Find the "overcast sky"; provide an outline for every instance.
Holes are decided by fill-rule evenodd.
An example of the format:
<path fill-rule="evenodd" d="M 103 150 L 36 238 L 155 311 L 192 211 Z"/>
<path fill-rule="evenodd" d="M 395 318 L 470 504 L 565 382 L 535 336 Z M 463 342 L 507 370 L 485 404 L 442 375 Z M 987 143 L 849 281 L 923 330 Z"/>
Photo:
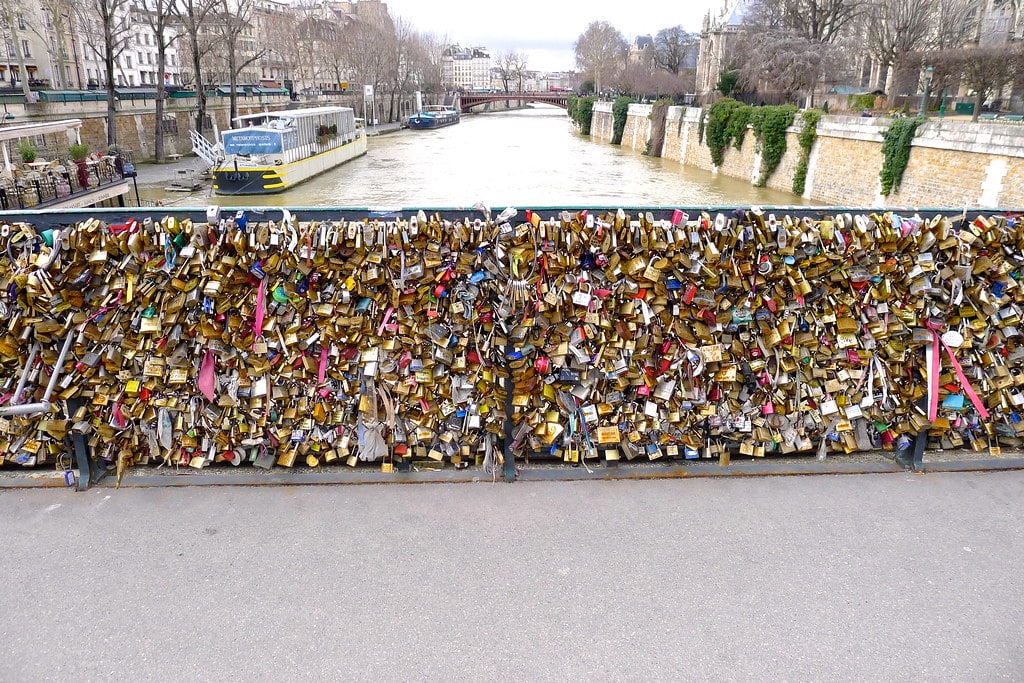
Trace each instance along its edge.
<path fill-rule="evenodd" d="M 529 68 L 541 71 L 557 71 L 575 69 L 573 44 L 589 23 L 596 20 L 610 22 L 630 43 L 638 35 L 654 35 L 661 29 L 679 25 L 690 31 L 699 32 L 707 9 L 719 10 L 725 0 L 572 0 L 515 0 L 511 2 L 491 2 L 476 0 L 385 0 L 393 17 L 407 19 L 418 32 L 437 34 L 463 46 L 482 46 L 490 49 L 492 55 L 511 49 L 527 55 Z"/>

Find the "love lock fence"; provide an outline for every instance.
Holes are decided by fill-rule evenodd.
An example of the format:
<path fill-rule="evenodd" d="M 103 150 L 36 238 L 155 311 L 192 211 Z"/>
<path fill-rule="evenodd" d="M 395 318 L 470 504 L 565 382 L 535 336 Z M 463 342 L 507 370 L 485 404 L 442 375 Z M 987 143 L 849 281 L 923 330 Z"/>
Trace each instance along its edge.
<path fill-rule="evenodd" d="M 0 367 L 0 458 L 9 466 L 56 466 L 80 487 L 134 465 L 291 467 L 372 464 L 384 471 L 472 467 L 512 481 L 518 465 L 548 459 L 589 469 L 627 461 L 719 459 L 805 453 L 817 456 L 882 448 L 918 465 L 926 443 L 998 453 L 1002 445 L 1017 446 L 1024 431 L 1024 347 L 1020 330 L 1024 227 L 1016 214 L 990 212 L 776 208 L 567 208 L 493 212 L 481 205 L 472 209 L 373 211 L 366 209 L 220 210 L 98 210 L 2 216 Z"/>

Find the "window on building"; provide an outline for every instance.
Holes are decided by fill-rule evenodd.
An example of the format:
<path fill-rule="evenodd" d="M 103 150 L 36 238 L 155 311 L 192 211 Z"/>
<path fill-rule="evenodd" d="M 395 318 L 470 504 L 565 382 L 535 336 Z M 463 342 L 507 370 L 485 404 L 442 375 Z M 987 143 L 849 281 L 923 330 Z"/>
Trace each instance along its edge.
<path fill-rule="evenodd" d="M 131 56 L 126 56 L 126 68 L 132 68 L 132 60 Z"/>
<path fill-rule="evenodd" d="M 17 18 L 18 30 L 25 30 L 26 26 L 23 15 L 18 14 Z"/>
<path fill-rule="evenodd" d="M 163 133 L 169 135 L 177 135 L 178 131 L 177 118 L 172 115 L 164 115 L 162 122 Z"/>
<path fill-rule="evenodd" d="M 130 74 L 128 78 L 130 87 L 134 87 L 135 85 L 134 75 Z"/>
<path fill-rule="evenodd" d="M 32 56 L 30 53 L 29 44 L 28 40 L 22 40 L 22 51 L 23 57 L 28 58 Z"/>

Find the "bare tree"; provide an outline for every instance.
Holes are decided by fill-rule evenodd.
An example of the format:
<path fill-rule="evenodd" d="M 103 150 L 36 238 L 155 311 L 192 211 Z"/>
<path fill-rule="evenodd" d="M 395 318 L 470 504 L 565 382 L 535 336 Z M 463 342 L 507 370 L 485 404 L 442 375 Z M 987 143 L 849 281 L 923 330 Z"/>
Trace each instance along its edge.
<path fill-rule="evenodd" d="M 1024 79 L 1024 46 L 1014 43 L 985 47 L 974 47 L 932 52 L 918 57 L 933 67 L 935 74 L 941 78 L 958 79 L 962 85 L 974 93 L 974 109 L 973 120 L 977 120 L 983 103 L 990 97 L 997 95 L 1008 85 L 1019 86 Z"/>
<path fill-rule="evenodd" d="M 0 0 L 0 11 L 3 15 L 4 27 L 11 37 L 11 41 L 18 64 L 21 87 L 26 100 L 30 100 L 31 94 L 28 73 L 25 60 L 25 56 L 22 51 L 19 31 L 19 17 L 23 16 L 24 9 L 17 0 Z"/>
<path fill-rule="evenodd" d="M 816 43 L 834 43 L 842 37 L 845 29 L 856 19 L 862 9 L 863 0 L 754 0 L 750 5 L 747 23 L 767 28 L 786 29 L 799 36 Z"/>
<path fill-rule="evenodd" d="M 163 76 L 166 71 L 167 51 L 175 39 L 176 33 L 171 26 L 174 19 L 174 7 L 176 0 L 147 0 L 145 4 L 141 4 L 136 11 L 153 32 L 157 49 L 157 68 L 155 113 L 154 154 L 157 162 L 164 161 L 164 133 L 163 120 L 165 108 L 166 90 Z"/>
<path fill-rule="evenodd" d="M 693 52 L 699 41 L 699 36 L 686 31 L 682 26 L 677 25 L 673 27 L 659 30 L 654 39 L 654 60 L 657 67 L 670 72 L 674 75 L 678 75 L 685 67 L 686 60 Z"/>
<path fill-rule="evenodd" d="M 128 9 L 128 0 L 85 0 L 77 9 L 86 42 L 93 54 L 102 60 L 105 75 L 107 103 L 107 141 L 109 147 L 117 144 L 116 111 L 115 66 L 121 55 L 129 45 L 132 34 L 130 13 Z"/>
<path fill-rule="evenodd" d="M 201 133 L 204 129 L 207 107 L 207 95 L 205 86 L 208 76 L 204 68 L 204 59 L 214 47 L 214 42 L 210 38 L 208 19 L 214 14 L 219 0 L 176 0 L 174 5 L 175 21 L 180 38 L 179 47 L 179 55 L 183 52 L 188 51 L 197 100 L 195 130 Z"/>
<path fill-rule="evenodd" d="M 423 90 L 430 92 L 437 92 L 442 90 L 442 80 L 441 71 L 442 57 L 445 47 L 452 43 L 448 35 L 442 36 L 432 33 L 426 33 L 419 36 L 421 47 L 421 53 L 426 61 L 422 69 L 422 77 L 421 86 Z"/>
<path fill-rule="evenodd" d="M 354 78 L 364 85 L 372 85 L 376 93 L 386 80 L 387 66 L 391 53 L 390 37 L 377 22 L 363 21 L 356 21 L 343 29 L 340 42 L 343 57 L 348 64 Z"/>
<path fill-rule="evenodd" d="M 890 99 L 896 94 L 897 79 L 889 78 L 889 69 L 896 71 L 905 65 L 900 62 L 902 58 L 912 52 L 926 48 L 933 31 L 934 11 L 934 0 L 873 0 L 867 20 L 866 48 L 878 67 L 878 78 L 873 87 L 885 90 Z"/>
<path fill-rule="evenodd" d="M 394 20 L 394 33 L 391 37 L 391 52 L 388 67 L 389 77 L 387 81 L 389 100 L 388 120 L 392 121 L 401 118 L 401 114 L 398 110 L 401 97 L 412 90 L 417 80 L 417 69 L 424 59 L 417 53 L 420 47 L 418 37 L 411 23 L 406 19 L 399 17 Z"/>
<path fill-rule="evenodd" d="M 625 64 L 625 58 L 628 53 L 628 44 L 620 32 L 609 23 L 604 21 L 595 21 L 590 23 L 574 44 L 575 59 L 577 67 L 586 72 L 593 78 L 596 92 L 601 92 L 603 82 L 615 74 L 615 72 Z"/>
<path fill-rule="evenodd" d="M 840 68 L 844 60 L 843 51 L 839 46 L 819 42 L 797 35 L 785 29 L 775 28 L 749 32 L 746 40 L 738 41 L 732 56 L 738 72 L 737 86 L 742 90 L 782 93 L 787 101 L 803 101 L 808 106 L 813 105 L 813 94 L 822 74 Z"/>
<path fill-rule="evenodd" d="M 264 55 L 267 49 L 264 45 L 259 47 L 251 37 L 253 16 L 256 4 L 255 0 L 220 0 L 217 10 L 216 26 L 221 40 L 220 48 L 225 52 L 230 92 L 229 97 L 229 121 L 233 122 L 238 115 L 238 77 L 243 70 Z"/>

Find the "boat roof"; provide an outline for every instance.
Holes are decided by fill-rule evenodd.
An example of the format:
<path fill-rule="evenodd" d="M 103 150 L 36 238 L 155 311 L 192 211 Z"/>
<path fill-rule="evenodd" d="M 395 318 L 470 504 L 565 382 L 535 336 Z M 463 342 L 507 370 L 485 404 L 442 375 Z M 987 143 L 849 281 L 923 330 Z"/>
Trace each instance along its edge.
<path fill-rule="evenodd" d="M 292 119 L 300 119 L 317 116 L 341 113 L 346 111 L 355 112 L 351 107 L 324 106 L 318 107 L 270 112 L 263 112 L 237 117 L 233 121 L 240 122 L 252 119 L 265 119 L 269 118 Z"/>

